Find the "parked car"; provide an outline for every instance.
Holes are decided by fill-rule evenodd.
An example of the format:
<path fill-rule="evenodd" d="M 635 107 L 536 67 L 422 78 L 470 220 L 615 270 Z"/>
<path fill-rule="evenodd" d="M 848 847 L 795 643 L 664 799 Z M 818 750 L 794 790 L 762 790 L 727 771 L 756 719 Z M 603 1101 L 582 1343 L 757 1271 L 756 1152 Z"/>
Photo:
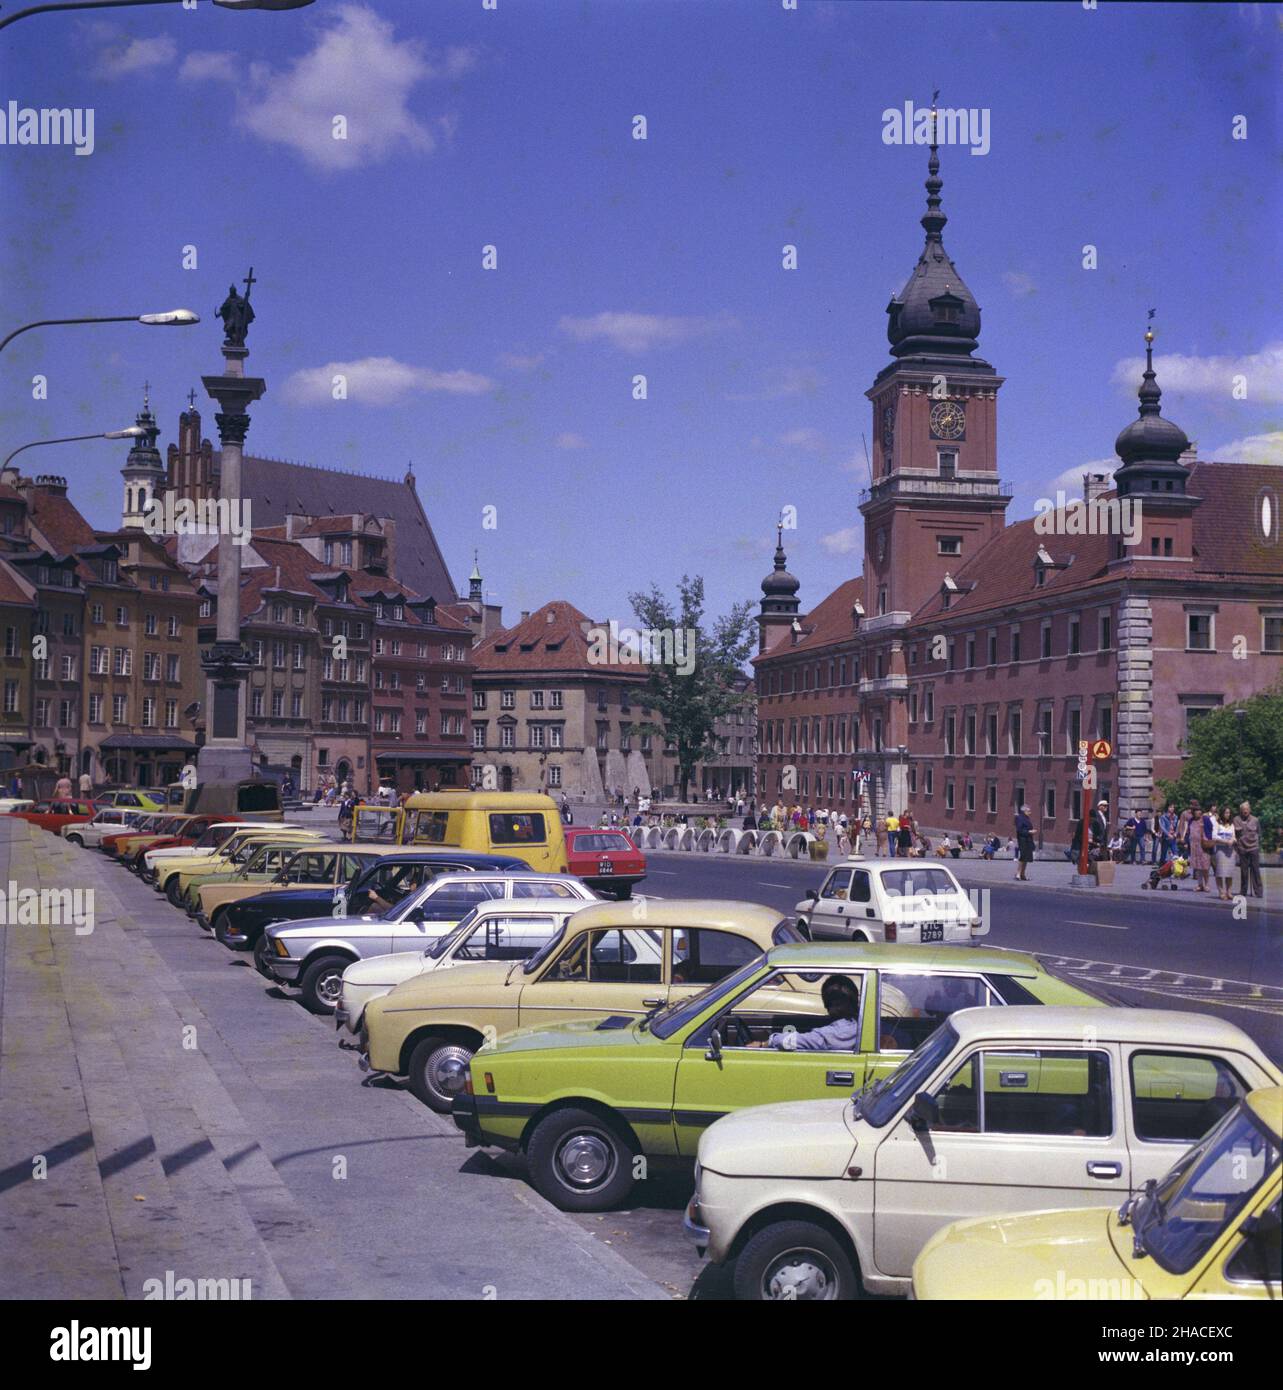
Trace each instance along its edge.
<path fill-rule="evenodd" d="M 269 778 L 252 777 L 247 779 L 201 781 L 196 787 L 187 789 L 184 803 L 180 809 L 190 814 L 218 815 L 279 824 L 283 821 L 279 784 Z"/>
<path fill-rule="evenodd" d="M 364 1068 L 407 1078 L 414 1095 L 443 1114 L 464 1085 L 471 1056 L 490 1038 L 523 1028 L 580 1019 L 615 1030 L 670 1002 L 695 993 L 773 945 L 798 939 L 793 927 L 777 910 L 755 904 L 709 900 L 647 900 L 631 905 L 601 903 L 572 917 L 561 935 L 535 956 L 500 973 L 486 966 L 466 966 L 413 978 L 367 1006 L 362 1033 L 369 1046 L 362 1059 Z M 705 977 L 697 982 L 687 973 L 692 941 L 698 940 L 702 960 L 705 933 L 709 936 L 710 961 Z"/>
<path fill-rule="evenodd" d="M 496 963 L 501 967 L 528 959 L 559 933 L 568 917 L 588 906 L 588 901 L 564 897 L 506 898 L 482 902 L 468 911 L 455 928 L 437 937 L 424 949 L 364 957 L 344 969 L 335 1017 L 336 1027 L 358 1034 L 367 1004 L 406 980 L 431 971 L 480 962 Z"/>
<path fill-rule="evenodd" d="M 35 806 L 36 802 L 33 798 L 21 797 L 2 797 L 0 801 L 0 814 L 10 814 L 14 812 L 28 810 Z"/>
<path fill-rule="evenodd" d="M 366 956 L 422 950 L 427 942 L 449 932 L 476 903 L 499 898 L 552 897 L 581 901 L 598 901 L 593 891 L 573 876 L 537 874 L 525 869 L 520 873 L 493 874 L 487 873 L 442 874 L 433 878 L 412 898 L 381 916 L 339 919 L 322 917 L 297 923 L 284 923 L 267 927 L 255 962 L 269 978 L 300 987 L 305 1005 L 318 1012 L 331 1012 L 337 1003 L 342 974 L 349 964 Z"/>
<path fill-rule="evenodd" d="M 211 826 L 218 824 L 215 817 L 181 815 L 174 818 L 174 829 L 168 833 L 146 835 L 140 841 L 121 847 L 117 856 L 133 873 L 144 874 L 148 855 L 153 852 L 171 848 L 180 849 L 197 846 Z"/>
<path fill-rule="evenodd" d="M 695 1191 L 685 1221 L 698 1246 L 731 1267 L 736 1296 L 745 1299 L 846 1299 L 863 1289 L 875 1293 L 908 1293 L 914 1261 L 935 1232 L 961 1218 L 1121 1202 L 1168 1172 L 1174 1158 L 1203 1136 L 1252 1089 L 1281 1084 L 1283 1073 L 1241 1029 L 1214 1016 L 1137 1008 L 1084 1009 L 1015 1007 L 964 1010 L 953 1015 L 889 1076 L 873 1083 L 850 1100 L 767 1105 L 732 1114 L 710 1126 L 699 1143 Z"/>
<path fill-rule="evenodd" d="M 561 817 L 556 803 L 549 796 L 533 793 L 450 791 L 414 794 L 407 799 L 401 838 L 408 845 L 461 849 L 482 853 L 503 853 L 523 859 L 532 870 L 557 873 L 569 873 Z"/>
<path fill-rule="evenodd" d="M 226 882 L 246 884 L 260 888 L 272 881 L 300 846 L 320 845 L 321 839 L 269 831 L 260 838 L 247 838 L 242 849 L 237 851 L 226 861 L 179 871 L 178 903 L 192 918 L 197 915 L 200 891 L 203 886 Z"/>
<path fill-rule="evenodd" d="M 1277 1302 L 1283 1295 L 1283 1247 L 1280 1242 L 1283 1132 L 1283 1088 L 1258 1089 L 1241 1099 L 1204 1138 L 1177 1160 L 1165 1176 L 1122 1204 L 963 1221 L 947 1226 L 929 1240 L 913 1265 L 913 1292 L 916 1299 L 1102 1299 L 1265 1298 Z"/>
<path fill-rule="evenodd" d="M 133 827 L 126 828 L 119 833 L 104 837 L 101 847 L 122 864 L 129 865 L 137 853 L 162 840 L 167 841 L 182 834 L 191 819 L 187 815 L 166 813 L 141 817 Z"/>
<path fill-rule="evenodd" d="M 639 1022 L 621 1020 L 617 1028 L 568 1023 L 540 1031 L 526 1029 L 484 1047 L 472 1061 L 470 1086 L 455 1098 L 452 1114 L 471 1145 L 494 1145 L 526 1154 L 533 1184 L 555 1205 L 567 1210 L 600 1210 L 626 1200 L 634 1185 L 634 1158 L 639 1153 L 693 1158 L 702 1133 L 723 1115 L 747 1106 L 852 1093 L 896 1068 L 907 1053 L 959 1009 L 996 1005 L 1100 1006 L 1102 999 L 1048 972 L 1034 956 L 1008 951 L 859 944 L 787 944 L 745 958 L 735 940 L 729 957 L 738 968 L 690 999 L 678 1001 Z M 805 1035 L 831 1021 L 822 1003 L 821 988 L 836 975 L 853 986 L 858 1003 L 854 1042 Z M 718 934 L 696 930 L 680 948 L 691 980 L 717 975 L 725 963 Z M 764 1046 L 773 1035 L 780 1046 Z"/>
<path fill-rule="evenodd" d="M 819 890 L 812 890 L 794 909 L 799 930 L 814 940 L 830 939 L 908 944 L 969 944 L 988 932 L 988 926 L 950 869 L 939 863 L 892 858 L 846 861 L 832 869 Z"/>
<path fill-rule="evenodd" d="M 257 950 L 268 924 L 287 921 L 298 922 L 320 917 L 376 917 L 392 912 L 410 897 L 417 894 L 426 883 L 446 872 L 528 872 L 526 862 L 506 856 L 480 855 L 465 852 L 409 850 L 398 847 L 364 847 L 379 857 L 348 883 L 331 888 L 291 888 L 269 894 L 256 894 L 231 905 L 214 931 L 221 943 L 233 950 Z"/>
<path fill-rule="evenodd" d="M 581 877 L 597 891 L 612 894 L 621 899 L 630 897 L 633 887 L 647 876 L 645 858 L 625 831 L 618 829 L 597 829 L 585 827 L 566 827 L 564 831 L 569 871 Z"/>
<path fill-rule="evenodd" d="M 105 808 L 98 811 L 90 821 L 77 821 L 64 825 L 60 833 L 69 843 L 82 847 L 97 847 L 105 834 L 122 832 L 134 822 L 138 813 L 122 808 Z"/>
<path fill-rule="evenodd" d="M 171 858 L 159 858 L 156 864 L 156 874 L 153 885 L 157 891 L 165 894 L 174 906 L 179 906 L 185 887 L 181 880 L 184 873 L 191 874 L 205 868 L 219 869 L 239 865 L 248 857 L 249 847 L 262 842 L 264 836 L 275 836 L 279 842 L 295 840 L 301 843 L 324 839 L 318 832 L 286 827 L 269 827 L 248 823 L 237 827 L 216 849 L 199 850 L 195 847 Z"/>
<path fill-rule="evenodd" d="M 114 788 L 101 790 L 94 795 L 94 801 L 101 807 L 110 806 L 152 812 L 162 811 L 167 809 L 163 795 L 134 788 Z"/>
<path fill-rule="evenodd" d="M 172 814 L 166 811 L 135 811 L 131 822 L 114 831 L 107 831 L 99 839 L 98 850 L 110 858 L 115 858 L 120 842 L 124 839 L 145 834 L 158 832 L 159 827 L 172 820 Z"/>
<path fill-rule="evenodd" d="M 91 802 L 76 800 L 40 801 L 29 809 L 10 813 L 15 819 L 23 819 L 40 828 L 58 835 L 64 827 L 71 824 L 91 822 L 99 809 Z"/>
<path fill-rule="evenodd" d="M 346 883 L 380 855 L 373 847 L 335 844 L 329 845 L 316 844 L 301 848 L 292 847 L 284 851 L 279 871 L 265 883 L 254 879 L 252 862 L 233 879 L 203 883 L 196 891 L 195 917 L 202 928 L 218 930 L 223 924 L 228 908 L 234 903 L 250 897 L 276 894 L 286 889 L 308 886 L 332 893 L 337 885 Z"/>
<path fill-rule="evenodd" d="M 161 848 L 153 846 L 144 851 L 140 876 L 146 881 L 154 883 L 157 875 L 157 867 L 160 863 L 171 861 L 183 855 L 213 853 L 234 833 L 247 827 L 247 823 L 241 820 L 221 821 L 216 820 L 188 846 L 176 844 Z"/>

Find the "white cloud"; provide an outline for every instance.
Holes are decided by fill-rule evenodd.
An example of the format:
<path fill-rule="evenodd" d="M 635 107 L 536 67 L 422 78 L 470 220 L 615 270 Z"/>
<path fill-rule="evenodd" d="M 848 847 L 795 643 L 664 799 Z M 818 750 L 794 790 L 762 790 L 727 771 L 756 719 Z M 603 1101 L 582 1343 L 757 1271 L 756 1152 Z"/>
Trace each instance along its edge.
<path fill-rule="evenodd" d="M 1207 458 L 1217 461 L 1262 464 L 1283 465 L 1283 430 L 1268 433 L 1246 436 L 1229 442 L 1208 452 Z"/>
<path fill-rule="evenodd" d="M 843 555 L 852 553 L 862 548 L 863 538 L 863 526 L 854 526 L 820 536 L 820 544 L 831 554 Z"/>
<path fill-rule="evenodd" d="M 495 383 L 488 377 L 463 370 L 443 372 L 402 363 L 391 357 L 369 357 L 347 362 L 331 362 L 319 367 L 296 371 L 286 381 L 283 391 L 287 403 L 301 405 L 323 404 L 333 400 L 334 378 L 341 375 L 346 378 L 347 399 L 357 404 L 379 406 L 394 405 L 409 395 L 436 392 L 464 395 L 480 395 L 495 388 Z"/>
<path fill-rule="evenodd" d="M 220 80 L 230 82 L 236 81 L 236 55 L 230 52 L 218 51 L 191 51 L 184 58 L 179 70 L 179 79 L 192 81 L 209 80 Z"/>
<path fill-rule="evenodd" d="M 1004 284 L 1014 297 L 1027 297 L 1037 292 L 1037 286 L 1031 276 L 1026 273 L 1017 271 L 1006 271 L 1001 277 Z"/>
<path fill-rule="evenodd" d="M 579 341 L 605 340 L 618 349 L 629 352 L 644 352 L 655 347 L 673 345 L 727 326 L 725 320 L 695 317 L 667 316 L 628 312 L 602 312 L 593 316 L 580 318 L 564 316 L 559 320 L 559 329 Z"/>
<path fill-rule="evenodd" d="M 1234 378 L 1240 376 L 1246 380 L 1246 401 L 1258 404 L 1283 404 L 1283 341 L 1268 345 L 1258 352 L 1236 356 L 1224 355 L 1203 356 L 1176 354 L 1157 356 L 1154 363 L 1159 385 L 1165 393 L 1184 393 L 1233 401 Z M 1144 370 L 1144 358 L 1134 357 L 1117 362 L 1112 381 L 1136 390 Z"/>
<path fill-rule="evenodd" d="M 171 37 L 162 35 L 157 37 L 124 39 L 112 43 L 99 54 L 97 69 L 99 76 L 114 79 L 135 74 L 153 68 L 172 64 L 177 55 L 177 45 Z"/>
<path fill-rule="evenodd" d="M 785 448 L 796 449 L 812 452 L 822 452 L 826 446 L 826 441 L 819 430 L 809 427 L 800 427 L 787 431 L 778 437 L 778 443 Z"/>
<path fill-rule="evenodd" d="M 476 66 L 476 50 L 456 47 L 432 55 L 420 39 L 395 40 L 393 25 L 360 4 L 343 4 L 321 32 L 315 46 L 282 72 L 258 62 L 241 72 L 241 59 L 221 61 L 231 55 L 201 54 L 181 74 L 193 80 L 237 81 L 237 123 L 266 141 L 287 145 L 313 167 L 326 171 L 345 170 L 379 162 L 403 150 L 429 155 L 454 132 L 453 117 L 441 116 L 426 122 L 409 110 L 409 98 L 420 84 L 460 77 Z M 335 117 L 346 121 L 346 139 L 334 139 Z"/>
<path fill-rule="evenodd" d="M 557 435 L 555 442 L 556 446 L 561 449 L 582 449 L 587 447 L 587 440 L 577 433 L 569 432 L 564 432 Z"/>

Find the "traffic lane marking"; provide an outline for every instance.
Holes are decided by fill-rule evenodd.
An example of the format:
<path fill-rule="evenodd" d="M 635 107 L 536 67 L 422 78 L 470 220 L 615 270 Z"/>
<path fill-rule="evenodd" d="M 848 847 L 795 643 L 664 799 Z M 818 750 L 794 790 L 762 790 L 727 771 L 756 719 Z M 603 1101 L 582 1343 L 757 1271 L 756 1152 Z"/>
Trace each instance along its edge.
<path fill-rule="evenodd" d="M 778 883 L 767 881 L 758 881 L 758 886 L 764 886 L 775 887 L 792 890 L 795 888 L 795 885 Z"/>
<path fill-rule="evenodd" d="M 1218 1008 L 1234 1008 L 1273 1017 L 1283 1017 L 1283 1003 L 1273 1006 L 1243 1002 L 1225 994 L 1214 995 L 1211 991 L 1201 991 L 1190 990 L 1183 993 L 1175 990 L 1161 989 L 1128 981 L 1111 979 L 1111 984 L 1116 988 L 1186 1002 L 1197 1002 Z"/>
<path fill-rule="evenodd" d="M 1224 977 L 1201 976 L 1192 972 L 1143 967 L 1134 964 L 1097 961 L 1082 958 L 1055 956 L 1048 953 L 1039 953 L 1039 958 L 1051 964 L 1080 969 L 1085 974 L 1096 968 L 1114 970 L 1133 970 L 1141 972 L 1140 979 L 1148 981 L 1160 974 L 1173 977 L 1161 983 L 1181 984 L 1191 980 L 1204 982 L 1202 987 L 1210 987 L 1218 981 L 1222 985 L 1237 985 L 1251 992 L 1251 997 L 1266 999 L 1263 991 L 1270 990 L 1283 1003 L 1283 985 L 1267 984 Z"/>
<path fill-rule="evenodd" d="M 1083 921 L 1072 919 L 1067 919 L 1065 925 L 1082 925 L 1090 927 L 1097 927 L 1105 929 L 1118 930 L 1130 930 L 1129 926 L 1125 925 Z"/>

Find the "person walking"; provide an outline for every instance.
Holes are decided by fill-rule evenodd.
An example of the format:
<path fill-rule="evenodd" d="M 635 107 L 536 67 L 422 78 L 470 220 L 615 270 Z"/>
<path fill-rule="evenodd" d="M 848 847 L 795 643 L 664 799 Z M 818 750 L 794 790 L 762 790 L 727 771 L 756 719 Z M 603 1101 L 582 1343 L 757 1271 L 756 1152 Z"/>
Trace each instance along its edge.
<path fill-rule="evenodd" d="M 905 809 L 899 814 L 897 835 L 899 857 L 908 858 L 914 842 L 914 824 L 909 810 Z"/>
<path fill-rule="evenodd" d="M 1185 822 L 1185 832 L 1188 838 L 1188 848 L 1190 868 L 1196 883 L 1196 892 L 1208 892 L 1208 877 L 1212 867 L 1211 856 L 1213 848 L 1210 819 L 1202 813 L 1200 801 L 1192 799 L 1182 818 Z"/>
<path fill-rule="evenodd" d="M 1233 823 L 1240 870 L 1240 892 L 1242 896 L 1263 898 L 1263 886 L 1260 868 L 1260 822 L 1252 813 L 1250 802 L 1244 801 L 1240 807 L 1240 812 Z"/>
<path fill-rule="evenodd" d="M 1179 819 L 1175 811 L 1174 803 L 1169 802 L 1158 818 L 1158 834 L 1155 841 L 1155 863 L 1160 867 L 1176 854 L 1177 828 Z"/>
<path fill-rule="evenodd" d="M 1030 815 L 1030 807 L 1026 804 L 1022 804 L 1014 823 L 1018 861 L 1018 866 L 1015 878 L 1020 881 L 1027 881 L 1027 867 L 1034 857 L 1035 848 L 1034 827 Z"/>
<path fill-rule="evenodd" d="M 1234 862 L 1235 830 L 1231 808 L 1226 804 L 1219 811 L 1211 813 L 1214 875 L 1217 881 L 1218 895 L 1222 901 L 1231 901 Z"/>
<path fill-rule="evenodd" d="M 79 786 L 80 794 L 83 799 L 89 799 L 92 792 L 92 778 L 89 772 L 85 771 L 80 774 L 79 781 Z"/>

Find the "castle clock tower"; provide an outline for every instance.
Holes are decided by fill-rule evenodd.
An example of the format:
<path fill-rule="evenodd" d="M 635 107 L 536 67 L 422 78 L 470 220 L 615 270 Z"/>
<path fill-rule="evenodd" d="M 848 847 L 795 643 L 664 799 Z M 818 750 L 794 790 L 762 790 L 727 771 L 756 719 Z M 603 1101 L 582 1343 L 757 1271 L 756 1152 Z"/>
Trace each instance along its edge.
<path fill-rule="evenodd" d="M 939 588 L 946 573 L 955 571 L 1002 528 L 1010 496 L 998 480 L 996 452 L 996 397 L 1003 380 L 989 363 L 974 355 L 979 345 L 980 309 L 944 248 L 941 235 L 947 219 L 941 207 L 938 148 L 933 107 L 926 211 L 921 220 L 926 236 L 924 248 L 908 281 L 886 307 L 892 359 L 865 394 L 872 404 L 876 462 L 873 484 L 861 494 L 860 510 L 865 519 L 865 604 L 871 619 L 897 614 L 902 622 Z"/>

